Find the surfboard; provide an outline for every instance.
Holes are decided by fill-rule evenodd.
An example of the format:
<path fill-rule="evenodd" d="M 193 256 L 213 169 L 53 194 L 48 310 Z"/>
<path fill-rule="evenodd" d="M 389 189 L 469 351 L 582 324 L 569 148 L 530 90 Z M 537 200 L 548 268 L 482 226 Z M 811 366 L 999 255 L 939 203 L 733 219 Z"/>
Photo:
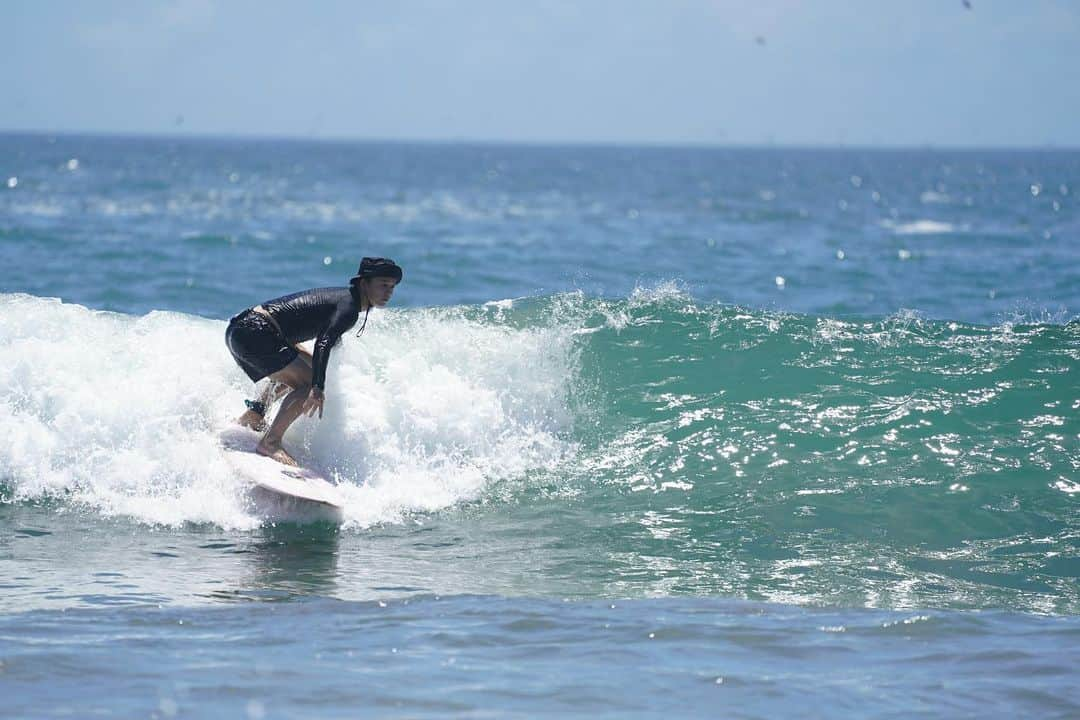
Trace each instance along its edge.
<path fill-rule="evenodd" d="M 237 475 L 249 484 L 248 492 L 256 512 L 266 520 L 290 522 L 324 522 L 341 523 L 344 518 L 344 499 L 337 487 L 316 471 L 300 467 L 290 467 L 254 452 L 259 436 L 255 433 L 238 427 L 221 433 L 222 448 L 226 459 Z"/>

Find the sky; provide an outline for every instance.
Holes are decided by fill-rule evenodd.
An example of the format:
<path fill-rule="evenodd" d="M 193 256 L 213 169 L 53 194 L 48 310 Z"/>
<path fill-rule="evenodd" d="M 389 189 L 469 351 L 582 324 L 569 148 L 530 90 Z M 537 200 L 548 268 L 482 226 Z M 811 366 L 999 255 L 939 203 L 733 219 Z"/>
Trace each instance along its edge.
<path fill-rule="evenodd" d="M 0 130 L 507 142 L 829 146 L 1080 147 L 1080 0 L 968 0 L 834 0 L 317 0 L 289 2 L 244 0 L 37 0 L 0 0 Z"/>

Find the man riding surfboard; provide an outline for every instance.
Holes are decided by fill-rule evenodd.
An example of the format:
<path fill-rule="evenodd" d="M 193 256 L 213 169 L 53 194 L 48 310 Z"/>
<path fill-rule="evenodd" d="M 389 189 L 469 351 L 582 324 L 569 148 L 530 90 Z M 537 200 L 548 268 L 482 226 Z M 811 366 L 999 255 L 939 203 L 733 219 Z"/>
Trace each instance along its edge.
<path fill-rule="evenodd" d="M 402 277 L 402 270 L 392 259 L 364 257 L 357 272 L 346 287 L 316 288 L 269 300 L 239 313 L 231 319 L 225 337 L 227 346 L 234 359 L 254 383 L 268 377 L 272 382 L 258 401 L 248 401 L 249 409 L 238 419 L 239 423 L 255 429 L 266 427 L 263 421 L 267 403 L 284 394 L 279 411 L 256 448 L 256 452 L 288 465 L 298 465 L 296 461 L 282 446 L 282 437 L 290 425 L 302 414 L 323 416 L 325 377 L 330 352 L 342 335 L 357 323 L 360 313 L 364 312 L 363 330 L 372 307 L 385 307 Z M 314 350 L 310 355 L 298 343 L 315 339 Z"/>

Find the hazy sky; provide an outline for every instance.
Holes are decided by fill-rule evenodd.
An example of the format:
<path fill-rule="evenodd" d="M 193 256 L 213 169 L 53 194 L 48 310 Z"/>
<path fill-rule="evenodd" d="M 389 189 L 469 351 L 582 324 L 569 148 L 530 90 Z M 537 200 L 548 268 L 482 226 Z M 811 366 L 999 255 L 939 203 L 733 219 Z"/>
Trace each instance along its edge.
<path fill-rule="evenodd" d="M 249 0 L 97 1 L 0 0 L 0 129 L 309 136 L 370 138 L 742 144 L 806 144 L 985 146 L 1080 146 L 1080 0 L 970 0 L 970 10 L 959 0 L 620 0 L 446 0 L 268 2 Z"/>

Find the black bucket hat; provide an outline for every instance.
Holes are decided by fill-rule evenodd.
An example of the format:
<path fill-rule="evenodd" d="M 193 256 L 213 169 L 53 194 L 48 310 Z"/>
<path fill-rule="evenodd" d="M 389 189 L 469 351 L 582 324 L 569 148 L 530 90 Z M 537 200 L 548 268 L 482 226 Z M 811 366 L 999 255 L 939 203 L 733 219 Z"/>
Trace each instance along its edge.
<path fill-rule="evenodd" d="M 393 278 L 400 283 L 403 276 L 402 268 L 389 258 L 375 257 L 363 257 L 356 275 L 350 279 L 350 284 L 356 284 L 360 279 L 379 277 L 389 277 Z"/>

